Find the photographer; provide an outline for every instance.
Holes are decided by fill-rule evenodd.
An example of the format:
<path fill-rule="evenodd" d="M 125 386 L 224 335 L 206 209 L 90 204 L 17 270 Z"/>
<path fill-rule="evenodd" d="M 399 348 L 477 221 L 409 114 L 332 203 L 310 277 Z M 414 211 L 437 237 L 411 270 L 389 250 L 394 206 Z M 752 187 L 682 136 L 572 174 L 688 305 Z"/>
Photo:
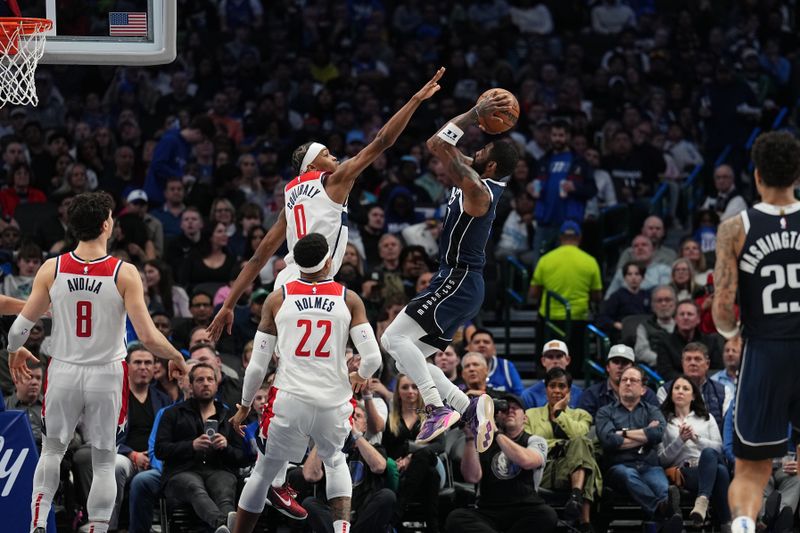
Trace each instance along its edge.
<path fill-rule="evenodd" d="M 446 523 L 446 532 L 451 533 L 493 533 L 501 531 L 536 531 L 540 533 L 554 532 L 557 522 L 557 514 L 537 493 L 538 485 L 541 480 L 547 455 L 547 444 L 543 438 L 531 435 L 523 430 L 525 419 L 522 401 L 518 396 L 507 393 L 496 402 L 498 432 L 492 444 L 484 453 L 479 455 L 475 446 L 468 444 L 475 439 L 467 424 L 463 428 L 467 440 L 461 465 L 461 472 L 467 482 L 480 484 L 480 498 L 476 509 L 456 509 L 449 514 Z"/>
<path fill-rule="evenodd" d="M 241 438 L 229 424 L 230 411 L 223 403 L 214 400 L 217 390 L 217 381 L 215 369 L 206 363 L 197 363 L 188 374 L 193 397 L 165 411 L 159 424 L 156 438 L 155 455 L 163 461 L 162 485 L 170 507 L 183 503 L 191 505 L 198 517 L 212 529 L 216 529 L 226 524 L 228 513 L 235 511 L 236 473 L 239 467 L 247 465 L 248 461 L 243 451 Z"/>

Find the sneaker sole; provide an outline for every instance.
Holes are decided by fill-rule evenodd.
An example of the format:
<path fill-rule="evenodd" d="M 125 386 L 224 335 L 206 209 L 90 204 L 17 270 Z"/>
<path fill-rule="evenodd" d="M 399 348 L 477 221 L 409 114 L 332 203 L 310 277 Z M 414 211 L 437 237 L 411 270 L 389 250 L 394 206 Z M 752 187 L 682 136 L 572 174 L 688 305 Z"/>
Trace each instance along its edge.
<path fill-rule="evenodd" d="M 431 435 L 424 439 L 417 439 L 415 442 L 419 444 L 427 444 L 446 431 L 460 420 L 461 416 L 457 411 L 453 411 L 447 420 L 447 423 L 443 425 L 433 432 L 432 431 Z"/>
<path fill-rule="evenodd" d="M 302 516 L 297 516 L 292 514 L 288 511 L 284 509 L 275 507 L 273 506 L 274 509 L 282 514 L 287 517 L 294 520 L 301 521 L 306 519 L 307 515 L 300 517 Z"/>
<path fill-rule="evenodd" d="M 476 446 L 478 452 L 483 453 L 490 447 L 493 442 L 495 429 L 494 424 L 494 401 L 487 395 L 482 395 L 479 399 L 476 408 L 476 414 L 478 421 L 477 425 Z"/>

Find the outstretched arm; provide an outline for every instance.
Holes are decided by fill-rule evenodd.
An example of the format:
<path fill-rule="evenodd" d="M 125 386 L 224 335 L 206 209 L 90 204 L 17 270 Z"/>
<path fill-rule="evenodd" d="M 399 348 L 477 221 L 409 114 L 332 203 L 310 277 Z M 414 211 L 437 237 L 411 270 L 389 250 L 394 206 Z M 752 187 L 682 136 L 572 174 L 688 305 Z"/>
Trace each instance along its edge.
<path fill-rule="evenodd" d="M 738 328 L 735 311 L 735 302 L 738 284 L 738 274 L 737 257 L 744 240 L 744 228 L 741 216 L 736 216 L 720 224 L 717 235 L 716 248 L 716 261 L 714 275 L 714 294 L 712 308 L 712 314 L 717 331 L 724 337 L 728 339 L 738 334 Z"/>
<path fill-rule="evenodd" d="M 328 178 L 326 184 L 326 191 L 331 199 L 338 203 L 345 203 L 356 178 L 386 150 L 394 144 L 399 136 L 406 127 L 412 115 L 423 101 L 429 98 L 440 89 L 438 81 L 446 71 L 442 66 L 429 81 L 399 110 L 388 121 L 380 130 L 372 141 L 355 156 L 342 163 Z"/>
<path fill-rule="evenodd" d="M 230 336 L 232 332 L 233 314 L 234 307 L 246 288 L 251 285 L 268 261 L 285 240 L 286 230 L 286 221 L 283 208 L 278 215 L 277 220 L 264 237 L 252 256 L 241 270 L 221 308 L 206 331 L 216 342 L 224 329 Z"/>

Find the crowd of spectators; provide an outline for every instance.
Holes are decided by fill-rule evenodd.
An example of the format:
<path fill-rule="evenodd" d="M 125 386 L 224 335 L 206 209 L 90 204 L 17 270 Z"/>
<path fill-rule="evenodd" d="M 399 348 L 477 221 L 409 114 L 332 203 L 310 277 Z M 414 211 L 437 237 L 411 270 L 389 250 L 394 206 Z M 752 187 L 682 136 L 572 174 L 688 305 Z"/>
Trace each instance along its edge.
<path fill-rule="evenodd" d="M 131 328 L 131 420 L 117 466 L 119 485 L 129 485 L 129 530 L 147 532 L 158 495 L 190 503 L 210 528 L 222 522 L 235 501 L 208 476 L 240 477 L 255 456 L 254 439 L 239 440 L 224 424 L 239 395 L 262 305 L 282 267 L 284 250 L 272 258 L 237 306 L 233 332 L 214 344 L 205 331 L 229 287 L 279 213 L 295 147 L 309 140 L 322 142 L 339 158 L 351 157 L 370 141 L 387 118 L 441 65 L 447 67 L 440 92 L 419 109 L 395 145 L 359 176 L 347 202 L 351 241 L 337 279 L 361 295 L 379 337 L 407 300 L 429 284 L 438 256 L 437 239 L 449 197 L 443 164 L 428 153 L 423 142 L 449 118 L 469 108 L 487 87 L 504 87 L 517 95 L 522 113 L 506 138 L 522 155 L 502 197 L 487 251 L 486 279 L 498 284 L 508 255 L 530 268 L 532 303 L 543 311 L 546 291 L 561 293 L 572 305 L 573 334 L 537 353 L 539 375 L 520 375 L 513 362 L 536 354 L 505 354 L 480 316 L 462 326 L 450 348 L 436 356 L 436 363 L 465 390 L 507 396 L 497 418 L 504 435 L 489 455 L 503 454 L 509 470 L 496 470 L 497 460 L 464 452 L 457 477 L 481 484 L 478 508 L 444 519 L 434 497 L 445 477 L 438 462 L 446 443 L 413 449 L 415 386 L 387 363 L 362 399 L 350 461 L 361 462 L 369 484 L 392 489 L 353 499 L 366 524 L 402 523 L 410 511 L 433 531 L 479 522 L 485 531 L 517 527 L 495 516 L 502 502 L 494 498 L 519 469 L 546 473 L 542 487 L 571 491 L 566 511 L 584 529 L 604 484 L 632 493 L 649 519 L 672 520 L 677 512 L 661 468 L 682 470 L 681 484 L 699 496 L 691 517 L 704 521 L 709 501 L 716 520 L 725 523 L 722 464 L 741 345 L 721 343 L 710 318 L 716 225 L 755 202 L 746 146 L 753 128 L 796 127 L 800 77 L 795 2 L 787 1 L 658 2 L 651 0 L 473 0 L 466 2 L 179 0 L 178 60 L 159 67 L 39 66 L 35 77 L 39 106 L 0 108 L 0 259 L 3 294 L 25 299 L 42 260 L 70 250 L 75 243 L 66 228 L 66 213 L 74 195 L 99 188 L 114 196 L 116 225 L 110 252 L 139 267 L 155 325 L 196 365 L 184 384 L 171 381 L 162 362 L 137 347 Z M 608 378 L 582 390 L 578 382 L 585 358 L 582 332 L 591 320 L 620 344 L 599 358 Z M 80 510 L 90 475 L 84 437 L 77 433 L 64 472 L 64 506 Z M 3 363 L 0 378 L 8 409 L 26 409 L 38 440 L 41 428 L 39 371 L 28 383 L 12 383 Z M 795 459 L 776 464 L 774 485 L 793 515 L 800 493 Z M 622 204 L 630 231 L 621 250 L 602 250 L 606 212 Z M 539 525 L 556 521 L 538 497 L 539 474 L 527 480 L 513 504 L 527 509 Z M 37 323 L 27 344 L 45 360 L 49 354 L 49 321 Z M 308 500 L 309 524 L 321 531 L 327 519 L 324 496 Z M 631 364 L 651 366 L 667 381 L 656 396 Z M 309 462 L 293 478 L 296 485 L 319 482 L 320 466 Z M 484 134 L 472 126 L 458 145 L 469 153 L 483 145 Z M 702 166 L 692 190 L 703 189 L 704 198 L 691 202 L 683 187 L 698 164 Z M 204 441 L 195 418 L 218 420 L 215 436 Z M 618 426 L 621 409 L 642 414 L 640 427 Z M 19 0 L 26 15 L 43 15 L 37 2 Z M 552 320 L 565 326 L 564 308 L 552 301 Z M 643 456 L 656 474 L 630 473 Z M 495 312 L 504 300 L 487 293 L 485 311 Z M 763 520 L 785 525 L 787 511 L 776 510 Z M 539 316 L 537 342 L 548 340 Z M 662 186 L 663 204 L 650 201 Z"/>

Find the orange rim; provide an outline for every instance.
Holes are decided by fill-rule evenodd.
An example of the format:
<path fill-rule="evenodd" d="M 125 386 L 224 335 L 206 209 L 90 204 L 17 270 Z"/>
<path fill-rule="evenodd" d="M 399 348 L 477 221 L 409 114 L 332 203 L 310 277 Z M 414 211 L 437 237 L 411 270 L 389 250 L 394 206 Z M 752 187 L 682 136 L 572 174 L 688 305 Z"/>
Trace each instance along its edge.
<path fill-rule="evenodd" d="M 52 29 L 53 24 L 52 20 L 41 18 L 11 17 L 0 17 L 0 27 L 7 31 L 12 31 L 18 28 L 21 35 L 30 35 L 38 33 L 46 32 Z"/>

